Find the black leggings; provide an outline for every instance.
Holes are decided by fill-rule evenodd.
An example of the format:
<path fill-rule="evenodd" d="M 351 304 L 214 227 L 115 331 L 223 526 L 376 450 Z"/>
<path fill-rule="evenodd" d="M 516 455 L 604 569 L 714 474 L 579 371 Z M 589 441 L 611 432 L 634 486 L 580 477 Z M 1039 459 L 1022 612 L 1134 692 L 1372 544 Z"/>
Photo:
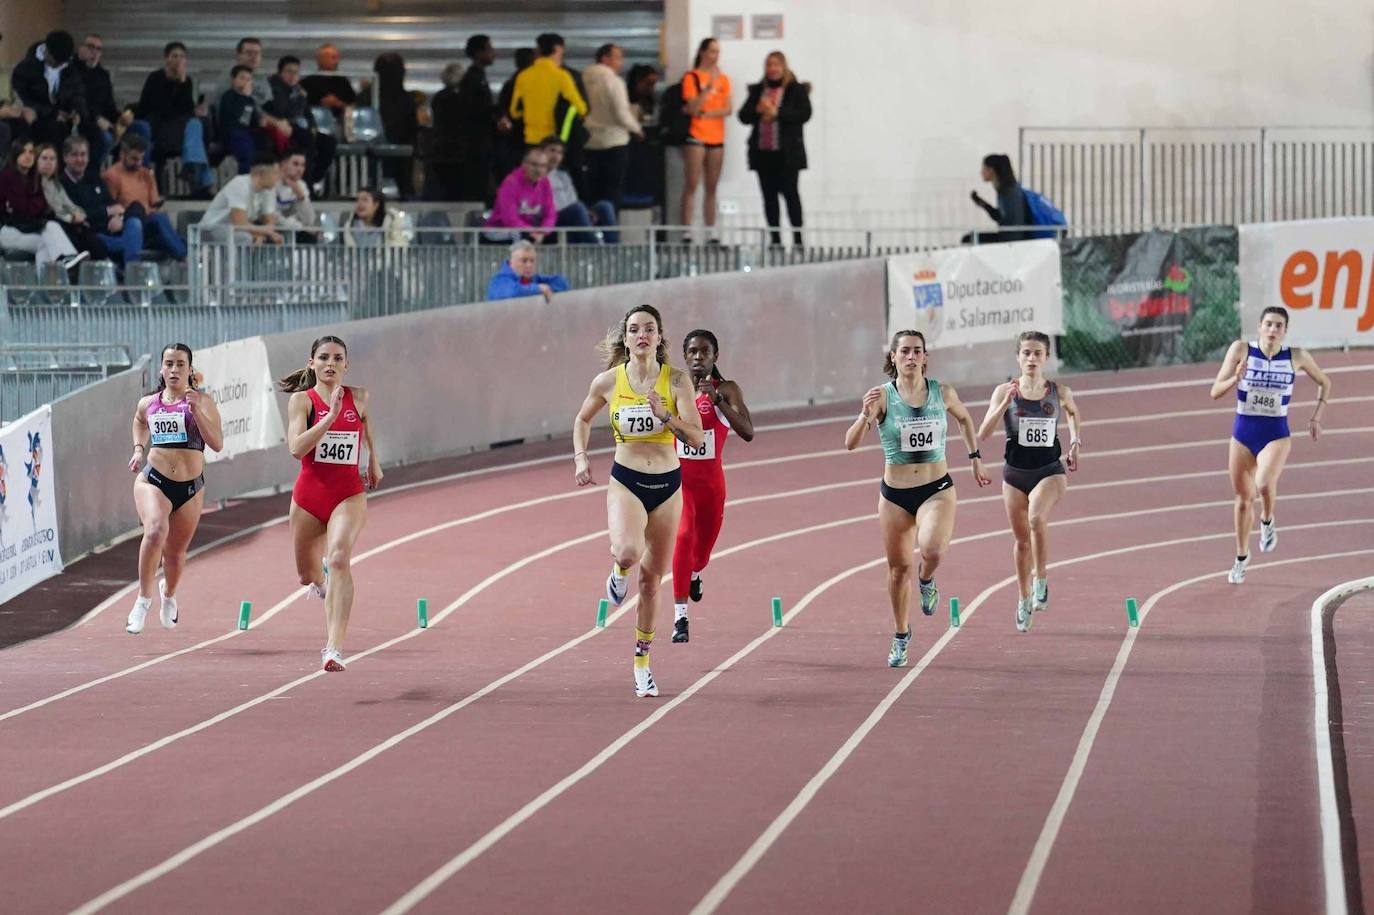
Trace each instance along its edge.
<path fill-rule="evenodd" d="M 763 198 L 766 221 L 774 230 L 770 234 L 773 245 L 781 245 L 780 221 L 779 194 L 786 203 L 789 222 L 793 229 L 793 243 L 799 247 L 802 243 L 803 210 L 798 188 L 799 170 L 785 166 L 785 154 L 780 151 L 761 151 L 756 152 L 757 172 Z"/>

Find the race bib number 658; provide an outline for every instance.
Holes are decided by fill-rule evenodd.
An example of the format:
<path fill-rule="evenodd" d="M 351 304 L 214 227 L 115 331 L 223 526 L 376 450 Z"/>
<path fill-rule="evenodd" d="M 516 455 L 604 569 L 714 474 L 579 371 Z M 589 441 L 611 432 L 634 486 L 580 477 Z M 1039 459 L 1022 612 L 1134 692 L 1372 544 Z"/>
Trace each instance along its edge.
<path fill-rule="evenodd" d="M 691 446 L 681 440 L 677 440 L 677 448 L 679 457 L 688 460 L 714 460 L 716 456 L 715 439 L 715 429 L 706 429 L 703 442 L 700 446 Z"/>

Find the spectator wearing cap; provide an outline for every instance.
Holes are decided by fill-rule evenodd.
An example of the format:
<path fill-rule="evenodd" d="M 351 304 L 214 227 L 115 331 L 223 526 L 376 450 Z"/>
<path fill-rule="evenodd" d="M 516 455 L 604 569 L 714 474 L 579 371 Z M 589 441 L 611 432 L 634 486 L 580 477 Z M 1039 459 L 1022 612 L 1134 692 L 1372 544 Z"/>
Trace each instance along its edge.
<path fill-rule="evenodd" d="M 508 259 L 490 281 L 487 292 L 487 300 L 501 300 L 536 295 L 542 295 L 547 303 L 552 301 L 554 293 L 567 291 L 570 287 L 566 278 L 558 274 L 541 274 L 537 272 L 538 253 L 535 245 L 528 240 L 518 240 L 512 244 Z"/>

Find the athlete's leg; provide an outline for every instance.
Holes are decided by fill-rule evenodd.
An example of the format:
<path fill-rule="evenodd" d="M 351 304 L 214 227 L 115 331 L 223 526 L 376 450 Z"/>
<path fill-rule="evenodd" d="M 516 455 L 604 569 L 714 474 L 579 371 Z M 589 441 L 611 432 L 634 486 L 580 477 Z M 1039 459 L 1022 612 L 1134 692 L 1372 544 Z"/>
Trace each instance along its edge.
<path fill-rule="evenodd" d="M 1285 437 L 1270 442 L 1262 449 L 1256 460 L 1255 482 L 1262 506 L 1261 519 L 1273 520 L 1277 493 L 1277 483 L 1291 451 L 1292 437 Z"/>
<path fill-rule="evenodd" d="M 934 576 L 952 537 L 956 510 L 956 497 L 953 489 L 949 488 L 934 495 L 919 507 L 916 519 L 918 528 L 917 544 L 921 557 L 918 575 L 921 580 L 930 581 Z"/>
<path fill-rule="evenodd" d="M 1027 600 L 1031 597 L 1033 556 L 1034 551 L 1029 520 L 1029 497 L 1019 489 L 1004 480 L 1003 487 L 1004 504 L 1014 542 L 1014 562 L 1018 584 L 1018 591 L 1020 599 Z"/>
<path fill-rule="evenodd" d="M 697 514 L 694 525 L 696 536 L 692 550 L 692 573 L 698 573 L 706 569 L 723 524 L 723 518 L 726 499 L 726 492 L 723 480 L 705 487 L 698 497 Z"/>
<path fill-rule="evenodd" d="M 660 578 L 669 571 L 682 508 L 682 496 L 680 490 L 649 514 L 643 532 L 645 548 L 640 560 L 639 579 L 639 604 L 637 610 L 637 628 L 646 633 L 654 632 L 659 600 Z"/>
<path fill-rule="evenodd" d="M 164 573 L 164 591 L 167 597 L 174 597 L 185 567 L 188 546 L 193 537 L 203 510 L 204 488 L 170 515 L 168 535 L 163 546 L 162 561 Z"/>
<path fill-rule="evenodd" d="M 909 633 L 909 607 L 914 548 L 917 530 L 917 519 L 904 509 L 879 494 L 879 518 L 888 567 L 888 592 L 894 619 L 894 632 L 899 633 Z"/>
<path fill-rule="evenodd" d="M 695 526 L 698 522 L 697 503 L 700 497 L 700 484 L 694 483 L 690 487 L 684 482 L 681 488 L 682 502 L 679 527 L 677 531 L 672 564 L 672 587 L 675 604 L 685 604 L 689 598 L 691 577 L 695 560 L 695 544 L 698 539 Z"/>
<path fill-rule="evenodd" d="M 1028 499 L 1027 520 L 1030 529 L 1033 565 L 1035 577 L 1042 579 L 1047 578 L 1048 550 L 1048 528 L 1050 512 L 1067 490 L 1067 476 L 1061 473 L 1046 477 L 1037 483 Z"/>
<path fill-rule="evenodd" d="M 295 561 L 299 581 L 303 585 L 312 585 L 323 586 L 324 580 L 322 565 L 325 550 L 327 529 L 325 524 L 292 500 L 289 511 L 289 524 L 292 531 Z"/>
<path fill-rule="evenodd" d="M 1252 505 L 1256 495 L 1255 478 L 1257 463 L 1254 455 L 1247 447 L 1233 438 L 1229 443 L 1228 469 L 1235 496 L 1234 515 L 1237 556 L 1249 556 L 1248 539 L 1252 522 Z"/>
<path fill-rule="evenodd" d="M 140 597 L 151 599 L 156 593 L 156 576 L 158 565 L 162 558 L 170 527 L 171 502 L 159 489 L 140 475 L 134 482 L 134 496 L 137 512 L 144 530 L 139 551 L 139 573 Z"/>
<path fill-rule="evenodd" d="M 343 501 L 334 509 L 327 526 L 327 556 L 330 578 L 325 600 L 328 629 L 326 648 L 341 649 L 345 638 L 354 598 L 354 585 L 351 569 L 351 563 L 354 546 L 365 524 L 367 511 L 366 496 L 360 493 Z"/>

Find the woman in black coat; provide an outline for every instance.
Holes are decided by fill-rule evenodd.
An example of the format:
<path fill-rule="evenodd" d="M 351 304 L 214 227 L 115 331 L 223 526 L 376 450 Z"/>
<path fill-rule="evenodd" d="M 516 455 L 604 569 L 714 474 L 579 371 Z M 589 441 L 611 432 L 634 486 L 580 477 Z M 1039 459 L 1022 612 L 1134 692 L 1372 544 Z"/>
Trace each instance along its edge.
<path fill-rule="evenodd" d="M 798 188 L 799 172 L 808 166 L 803 137 L 803 124 L 811 118 L 810 85 L 798 81 L 788 66 L 784 54 L 775 50 L 766 57 L 764 80 L 749 87 L 747 100 L 739 111 L 739 120 L 753 127 L 749 138 L 748 159 L 750 169 L 757 172 L 763 197 L 766 220 L 772 229 L 771 240 L 773 245 L 781 245 L 779 195 L 786 201 L 788 217 L 793 229 L 793 245 L 802 246 L 803 211 Z"/>
<path fill-rule="evenodd" d="M 971 193 L 971 200 L 983 210 L 1000 226 L 1027 226 L 1032 223 L 1025 195 L 1014 173 L 1010 158 L 1003 154 L 989 154 L 983 159 L 981 175 L 984 180 L 992 183 L 997 193 L 997 205 L 993 206 L 981 198 L 977 191 Z M 996 232 L 984 233 L 977 239 L 981 243 L 1021 241 L 1031 237 L 1030 232 L 1002 229 Z"/>

